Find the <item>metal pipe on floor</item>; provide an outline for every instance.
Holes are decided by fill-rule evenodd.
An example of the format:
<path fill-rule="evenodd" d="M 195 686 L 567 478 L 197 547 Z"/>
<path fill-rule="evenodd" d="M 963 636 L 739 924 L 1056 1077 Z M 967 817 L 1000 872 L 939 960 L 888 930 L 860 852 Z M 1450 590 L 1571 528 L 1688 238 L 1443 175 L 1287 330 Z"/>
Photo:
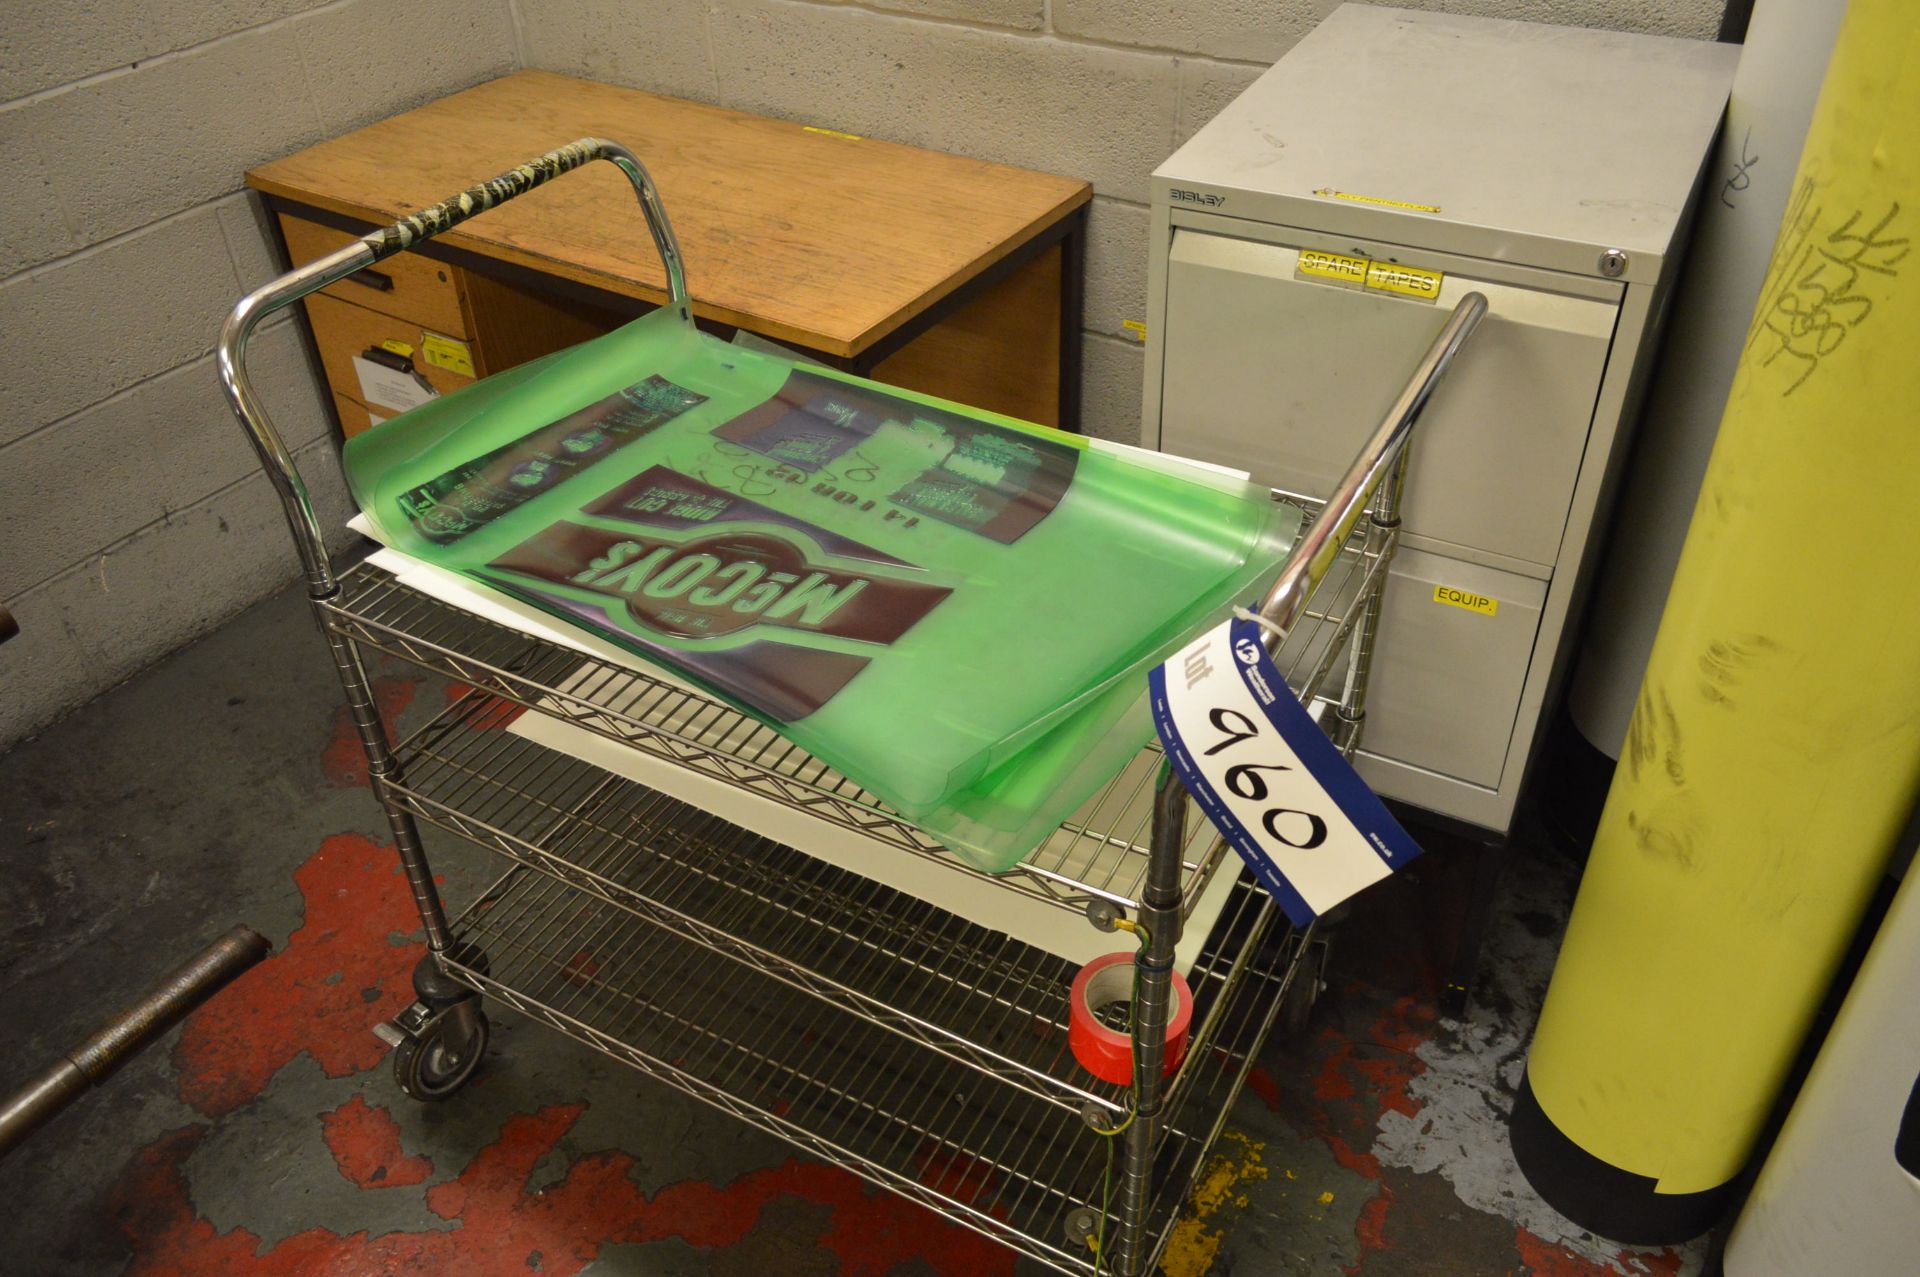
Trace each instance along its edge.
<path fill-rule="evenodd" d="M 247 926 L 237 926 L 178 969 L 48 1069 L 32 1079 L 0 1103 L 0 1158 L 5 1156 L 90 1089 L 99 1085 L 157 1038 L 271 952 L 271 943 Z"/>

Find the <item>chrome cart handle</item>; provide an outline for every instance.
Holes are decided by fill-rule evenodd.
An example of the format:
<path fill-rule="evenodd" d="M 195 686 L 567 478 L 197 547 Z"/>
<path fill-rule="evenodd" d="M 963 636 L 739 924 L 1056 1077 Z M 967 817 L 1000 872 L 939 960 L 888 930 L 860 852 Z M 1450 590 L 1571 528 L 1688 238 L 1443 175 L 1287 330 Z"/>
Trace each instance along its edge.
<path fill-rule="evenodd" d="M 1314 591 L 1386 477 L 1397 472 L 1396 465 L 1426 404 L 1463 344 L 1487 313 L 1486 297 L 1472 291 L 1463 296 L 1365 447 L 1334 489 L 1321 512 L 1288 557 L 1280 575 L 1262 603 L 1261 614 L 1271 626 L 1264 641 L 1275 648 L 1292 629 Z M 1381 512 L 1383 522 L 1397 522 L 1398 485 L 1391 485 L 1383 498 L 1396 502 L 1394 510 Z"/>
<path fill-rule="evenodd" d="M 244 364 L 248 340 L 259 323 L 267 316 L 316 291 L 409 248 L 595 159 L 605 159 L 619 167 L 633 185 L 666 274 L 667 307 L 676 311 L 684 323 L 692 323 L 679 246 L 655 184 L 638 158 L 628 148 L 606 139 L 584 138 L 559 148 L 372 233 L 336 251 L 290 271 L 239 300 L 224 322 L 216 351 L 223 390 L 279 496 L 295 540 L 312 598 L 328 597 L 337 589 L 309 493 L 290 453 L 253 390 Z"/>

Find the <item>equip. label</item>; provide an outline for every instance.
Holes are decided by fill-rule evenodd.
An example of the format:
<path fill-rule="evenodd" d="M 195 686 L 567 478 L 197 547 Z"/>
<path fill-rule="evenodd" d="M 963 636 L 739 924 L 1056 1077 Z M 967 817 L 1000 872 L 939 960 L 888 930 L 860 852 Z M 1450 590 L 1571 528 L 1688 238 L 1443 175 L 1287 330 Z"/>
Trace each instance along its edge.
<path fill-rule="evenodd" d="M 1489 616 L 1496 616 L 1499 602 L 1489 597 L 1454 587 L 1440 585 L 1435 587 L 1433 598 L 1435 602 L 1445 604 Z"/>
<path fill-rule="evenodd" d="M 1300 250 L 1297 275 L 1329 280 L 1351 287 L 1362 287 L 1366 285 L 1369 271 L 1368 259 L 1312 250 Z"/>

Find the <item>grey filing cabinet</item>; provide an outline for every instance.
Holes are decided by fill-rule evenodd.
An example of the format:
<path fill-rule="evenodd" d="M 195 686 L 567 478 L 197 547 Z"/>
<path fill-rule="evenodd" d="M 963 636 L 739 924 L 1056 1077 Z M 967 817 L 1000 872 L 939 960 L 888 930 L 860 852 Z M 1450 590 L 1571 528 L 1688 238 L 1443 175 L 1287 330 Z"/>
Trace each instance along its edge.
<path fill-rule="evenodd" d="M 1738 55 L 1729 45 L 1345 4 L 1154 173 L 1144 437 L 1149 447 L 1246 469 L 1271 486 L 1322 498 L 1464 293 L 1485 294 L 1490 312 L 1427 409 L 1411 457 L 1401 545 L 1386 592 L 1359 770 L 1380 793 L 1498 832 L 1507 830 L 1544 708 L 1555 693 L 1626 439 L 1623 425 L 1647 372 L 1655 334 Z"/>

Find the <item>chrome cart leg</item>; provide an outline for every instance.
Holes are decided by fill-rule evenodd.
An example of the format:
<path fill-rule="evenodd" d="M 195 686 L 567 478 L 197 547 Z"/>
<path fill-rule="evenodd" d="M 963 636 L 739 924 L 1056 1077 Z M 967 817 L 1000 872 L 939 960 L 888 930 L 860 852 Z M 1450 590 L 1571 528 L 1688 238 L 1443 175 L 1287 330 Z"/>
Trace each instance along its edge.
<path fill-rule="evenodd" d="M 1166 1027 L 1172 1013 L 1172 969 L 1182 927 L 1180 872 L 1185 841 L 1186 789 L 1164 763 L 1155 793 L 1149 865 L 1141 903 L 1140 924 L 1147 929 L 1147 943 L 1137 962 L 1137 988 L 1132 1011 L 1134 1113 L 1125 1131 L 1121 1174 L 1111 1247 L 1115 1277 L 1138 1277 L 1145 1272 L 1150 1244 L 1147 1228 L 1154 1160 L 1165 1088 L 1162 1075 Z"/>
<path fill-rule="evenodd" d="M 453 950 L 452 932 L 413 816 L 396 804 L 390 785 L 399 778 L 399 765 L 393 755 L 363 661 L 353 642 L 333 628 L 320 604 L 326 596 L 315 595 L 316 611 L 368 762 L 370 786 L 383 807 L 429 946 L 412 973 L 417 1000 L 390 1022 L 376 1027 L 376 1033 L 393 1048 L 395 1076 L 403 1093 L 422 1101 L 438 1101 L 453 1095 L 471 1079 L 482 1060 L 490 1033 L 477 993 L 446 975 L 439 959 Z M 463 963 L 484 970 L 484 957 L 477 953 L 460 953 Z"/>
<path fill-rule="evenodd" d="M 1331 727 L 1334 743 L 1349 757 L 1357 745 L 1365 714 L 1365 704 L 1386 579 L 1384 572 L 1371 583 L 1351 640 L 1342 696 Z M 1391 558 L 1396 547 L 1400 522 L 1400 500 L 1406 472 L 1408 449 L 1402 448 L 1392 468 L 1384 475 L 1370 513 L 1363 553 L 1366 559 Z"/>
<path fill-rule="evenodd" d="M 384 810 L 422 923 L 430 953 L 438 954 L 447 950 L 451 942 L 449 925 L 412 815 L 396 807 L 387 785 L 399 775 L 366 670 L 353 643 L 330 625 L 325 612 L 316 606 L 316 612 L 343 688 L 353 721 L 368 759 L 370 784 Z"/>

